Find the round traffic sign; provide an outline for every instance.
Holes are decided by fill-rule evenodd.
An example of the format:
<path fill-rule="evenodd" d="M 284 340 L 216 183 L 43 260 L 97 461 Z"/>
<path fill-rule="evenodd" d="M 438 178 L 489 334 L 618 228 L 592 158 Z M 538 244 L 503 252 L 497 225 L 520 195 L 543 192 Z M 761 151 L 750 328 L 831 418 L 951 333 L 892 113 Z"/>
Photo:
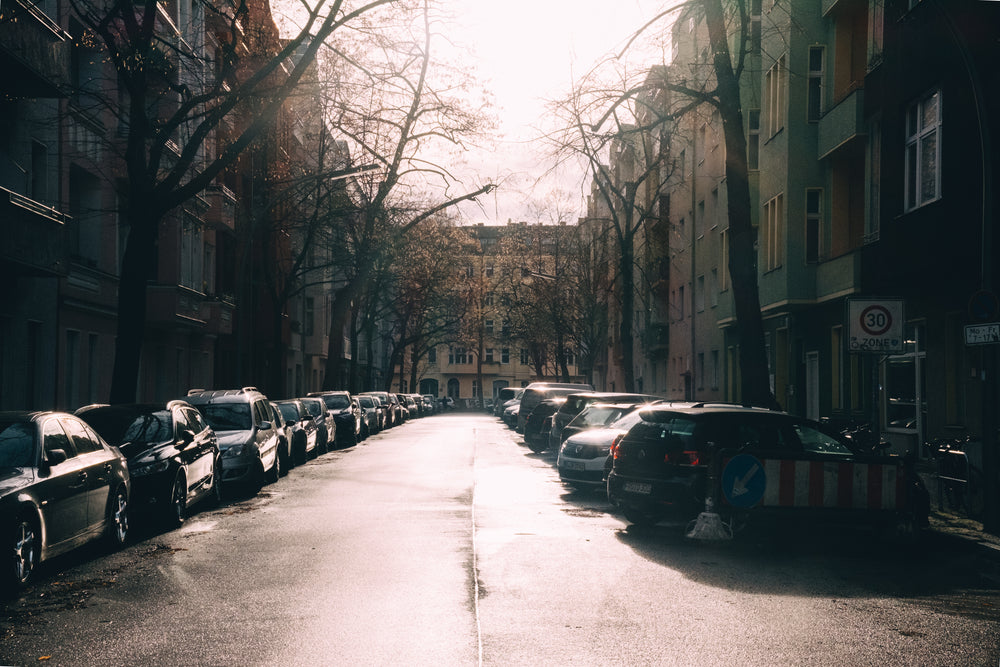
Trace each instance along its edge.
<path fill-rule="evenodd" d="M 742 508 L 749 508 L 755 506 L 763 497 L 767 483 L 767 477 L 763 464 L 754 456 L 747 454 L 739 454 L 726 463 L 723 469 L 721 482 L 723 494 L 731 506 Z"/>
<path fill-rule="evenodd" d="M 882 305 L 878 304 L 873 304 L 864 309 L 861 313 L 860 318 L 860 325 L 863 331 L 869 335 L 874 336 L 881 336 L 890 330 L 893 323 L 893 319 L 889 309 Z"/>

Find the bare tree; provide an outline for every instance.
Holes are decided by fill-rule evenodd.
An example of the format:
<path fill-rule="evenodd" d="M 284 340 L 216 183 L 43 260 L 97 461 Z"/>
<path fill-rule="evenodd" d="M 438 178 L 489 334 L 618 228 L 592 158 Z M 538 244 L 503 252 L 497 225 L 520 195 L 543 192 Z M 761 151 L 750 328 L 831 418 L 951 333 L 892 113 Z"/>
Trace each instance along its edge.
<path fill-rule="evenodd" d="M 460 92 L 461 71 L 443 69 L 431 56 L 436 34 L 429 1 L 423 0 L 403 9 L 411 11 L 396 18 L 413 20 L 390 34 L 366 31 L 354 44 L 340 46 L 330 60 L 331 80 L 337 81 L 331 121 L 354 148 L 358 159 L 380 165 L 379 175 L 359 176 L 356 180 L 357 215 L 350 217 L 344 235 L 352 256 L 350 266 L 342 274 L 334 289 L 326 372 L 323 386 L 333 388 L 343 376 L 343 331 L 350 318 L 352 303 L 364 293 L 395 243 L 410 231 L 458 203 L 474 199 L 493 190 L 492 183 L 463 188 L 445 166 L 427 155 L 427 146 L 438 144 L 459 148 L 485 126 L 486 116 L 481 109 L 471 108 Z M 437 197 L 424 196 L 436 187 Z"/>
<path fill-rule="evenodd" d="M 272 126 L 277 113 L 314 60 L 322 44 L 363 17 L 397 0 L 373 0 L 352 5 L 340 0 L 301 3 L 302 29 L 289 40 L 281 41 L 263 2 L 197 2 L 188 6 L 192 13 L 184 19 L 202 26 L 202 32 L 184 36 L 160 12 L 161 4 L 153 0 L 137 3 L 124 0 L 97 2 L 70 0 L 70 10 L 86 31 L 81 38 L 100 53 L 112 75 L 107 85 L 87 92 L 88 100 L 116 115 L 124 139 L 120 162 L 124 204 L 121 214 L 129 229 L 120 276 L 118 299 L 118 327 L 110 401 L 119 402 L 135 401 L 147 312 L 146 286 L 155 265 L 157 236 L 166 215 L 207 188 L 258 138 Z M 228 136 L 215 151 L 216 137 Z M 209 53 L 208 42 L 218 43 L 218 49 Z"/>

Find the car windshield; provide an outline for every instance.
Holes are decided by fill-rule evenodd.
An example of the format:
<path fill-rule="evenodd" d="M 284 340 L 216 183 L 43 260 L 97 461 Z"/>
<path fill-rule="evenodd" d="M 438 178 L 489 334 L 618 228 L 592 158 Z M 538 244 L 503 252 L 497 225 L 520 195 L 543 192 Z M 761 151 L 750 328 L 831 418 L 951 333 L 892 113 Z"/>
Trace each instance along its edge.
<path fill-rule="evenodd" d="M 109 409 L 105 410 L 101 409 L 83 414 L 82 418 L 110 444 L 117 446 L 127 443 L 158 443 L 170 440 L 174 437 L 172 416 L 169 410 L 158 410 L 142 411 Z"/>
<path fill-rule="evenodd" d="M 620 417 L 627 411 L 623 408 L 608 405 L 592 406 L 582 412 L 570 423 L 574 426 L 580 426 L 587 428 L 594 426 L 606 426 Z"/>
<path fill-rule="evenodd" d="M 328 395 L 322 397 L 328 409 L 333 410 L 342 410 L 350 407 L 350 402 L 349 398 L 343 395 Z"/>
<path fill-rule="evenodd" d="M 237 431 L 248 430 L 252 429 L 250 405 L 246 403 L 225 403 L 221 404 L 206 404 L 199 407 L 206 420 L 215 431 Z"/>
<path fill-rule="evenodd" d="M 31 424 L 23 422 L 0 422 L 0 468 L 19 467 L 29 467 L 33 465 L 34 443 L 34 430 Z"/>
<path fill-rule="evenodd" d="M 299 418 L 298 410 L 294 404 L 286 403 L 279 403 L 278 407 L 281 414 L 286 421 L 297 421 Z"/>
<path fill-rule="evenodd" d="M 322 414 L 322 409 L 320 406 L 321 402 L 311 400 L 307 401 L 304 400 L 303 403 L 306 407 L 309 413 L 314 417 Z"/>
<path fill-rule="evenodd" d="M 367 408 L 371 408 L 374 407 L 374 402 L 370 397 L 362 396 L 358 398 L 360 406 Z"/>

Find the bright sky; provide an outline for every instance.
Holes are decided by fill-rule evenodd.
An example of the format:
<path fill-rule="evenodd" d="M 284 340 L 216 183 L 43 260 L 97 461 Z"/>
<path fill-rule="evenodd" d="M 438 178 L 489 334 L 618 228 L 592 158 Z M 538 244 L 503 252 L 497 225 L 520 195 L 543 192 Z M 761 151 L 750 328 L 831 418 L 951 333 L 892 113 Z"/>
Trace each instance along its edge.
<path fill-rule="evenodd" d="M 651 18 L 665 2 L 659 0 L 507 0 L 501 3 L 484 0 L 447 0 L 458 19 L 457 38 L 474 50 L 474 65 L 480 83 L 492 89 L 498 105 L 497 113 L 501 126 L 497 152 L 479 152 L 469 155 L 464 173 L 474 172 L 495 179 L 513 173 L 516 179 L 506 179 L 504 186 L 478 209 L 473 207 L 462 208 L 468 222 L 503 223 L 508 219 L 532 221 L 524 205 L 526 198 L 544 199 L 548 192 L 557 188 L 571 192 L 570 205 L 581 208 L 570 218 L 573 223 L 582 210 L 580 184 L 585 175 L 581 172 L 564 174 L 536 185 L 534 181 L 549 167 L 536 139 L 545 121 L 545 101 L 562 97 L 574 78 L 578 78 L 603 56 L 619 49 L 633 32 Z"/>

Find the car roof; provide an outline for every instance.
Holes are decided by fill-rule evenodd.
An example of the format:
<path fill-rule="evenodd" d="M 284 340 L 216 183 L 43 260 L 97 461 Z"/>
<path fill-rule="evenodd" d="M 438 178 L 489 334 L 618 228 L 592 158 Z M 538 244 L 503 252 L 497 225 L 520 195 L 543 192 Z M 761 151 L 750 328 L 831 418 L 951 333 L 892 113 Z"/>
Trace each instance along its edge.
<path fill-rule="evenodd" d="M 239 389 L 209 390 L 191 390 L 185 400 L 191 405 L 211 403 L 240 403 L 258 399 L 267 399 L 256 387 L 244 387 Z"/>

